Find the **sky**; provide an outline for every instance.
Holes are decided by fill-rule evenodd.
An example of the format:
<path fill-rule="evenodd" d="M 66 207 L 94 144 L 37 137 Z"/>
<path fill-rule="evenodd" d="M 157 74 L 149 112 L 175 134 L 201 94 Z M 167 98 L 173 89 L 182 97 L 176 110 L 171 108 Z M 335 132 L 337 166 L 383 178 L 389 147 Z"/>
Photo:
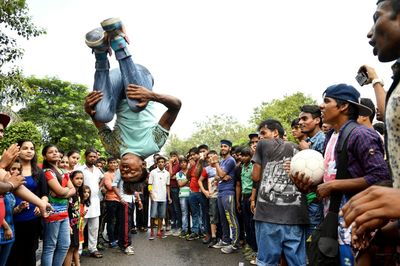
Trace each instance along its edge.
<path fill-rule="evenodd" d="M 23 69 L 25 76 L 34 75 L 38 77 L 54 76 L 67 81 L 86 85 L 91 89 L 93 84 L 94 66 L 94 57 L 84 41 L 84 35 L 94 28 L 99 27 L 102 20 L 111 17 L 120 17 L 124 24 L 131 42 L 129 47 L 134 61 L 146 66 L 152 73 L 155 79 L 154 90 L 158 92 L 173 95 L 182 100 L 182 109 L 170 132 L 184 139 L 189 137 L 195 128 L 194 122 L 206 121 L 207 117 L 224 114 L 232 116 L 246 126 L 256 107 L 262 104 L 300 91 L 321 103 L 323 91 L 332 84 L 347 83 L 355 86 L 363 97 L 375 99 L 371 84 L 360 88 L 355 79 L 359 66 L 368 64 L 376 69 L 379 76 L 385 80 L 387 89 L 391 81 L 390 63 L 382 64 L 374 57 L 366 36 L 373 23 L 372 16 L 376 8 L 376 0 L 340 0 L 332 1 L 310 0 L 303 1 L 293 0 L 279 1 L 257 0 L 204 0 L 200 1 L 182 0 L 133 0 L 127 1 L 79 0 L 27 0 L 34 23 L 45 28 L 48 34 L 19 43 L 25 50 L 25 55 L 18 63 Z M 114 56 L 110 60 L 112 68 L 118 66 Z M 157 112 L 160 116 L 166 109 L 158 105 Z"/>

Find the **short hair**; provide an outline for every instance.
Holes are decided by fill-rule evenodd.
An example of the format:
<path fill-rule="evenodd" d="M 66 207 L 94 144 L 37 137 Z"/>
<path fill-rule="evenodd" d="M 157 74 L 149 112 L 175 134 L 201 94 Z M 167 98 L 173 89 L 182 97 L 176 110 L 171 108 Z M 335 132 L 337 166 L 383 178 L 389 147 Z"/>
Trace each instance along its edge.
<path fill-rule="evenodd" d="M 97 150 L 95 148 L 91 147 L 90 147 L 88 148 L 87 148 L 84 154 L 85 158 L 86 157 L 91 153 L 96 153 L 97 155 Z"/>
<path fill-rule="evenodd" d="M 115 157 L 111 156 L 107 158 L 107 162 L 108 164 L 113 161 L 117 161 L 117 159 Z"/>
<path fill-rule="evenodd" d="M 384 128 L 385 126 L 383 122 L 378 122 L 374 124 L 373 123 L 373 128 L 377 131 L 382 135 L 384 135 Z"/>
<path fill-rule="evenodd" d="M 322 124 L 321 111 L 319 106 L 317 105 L 302 105 L 304 106 L 300 107 L 300 111 L 304 113 L 310 113 L 313 119 L 318 118 L 320 118 L 320 122 L 319 125 L 321 128 Z"/>
<path fill-rule="evenodd" d="M 186 157 L 183 157 L 179 158 L 179 163 L 185 162 L 188 163 L 189 162 L 187 158 Z"/>
<path fill-rule="evenodd" d="M 209 149 L 208 145 L 204 144 L 202 144 L 198 146 L 198 148 L 199 150 L 204 149 L 209 150 Z"/>
<path fill-rule="evenodd" d="M 105 164 L 106 160 L 104 157 L 101 157 L 97 159 L 96 163 L 103 162 L 104 162 Z"/>
<path fill-rule="evenodd" d="M 170 156 L 176 155 L 174 156 L 179 156 L 179 155 L 177 151 L 172 151 L 170 152 Z"/>
<path fill-rule="evenodd" d="M 398 0 L 390 0 L 391 4 L 391 9 L 392 7 L 393 12 L 392 16 L 389 18 L 394 19 L 400 11 L 400 1 Z M 382 2 L 390 1 L 388 0 L 378 0 L 377 3 L 377 5 Z"/>
<path fill-rule="evenodd" d="M 189 150 L 188 154 L 189 152 L 189 156 L 191 152 L 192 153 L 199 154 L 199 149 L 197 147 L 193 147 Z"/>
<path fill-rule="evenodd" d="M 252 151 L 250 147 L 244 147 L 241 151 L 241 155 L 244 156 L 252 156 Z"/>
<path fill-rule="evenodd" d="M 272 131 L 277 130 L 280 138 L 283 138 L 285 132 L 282 125 L 278 120 L 272 119 L 266 119 L 260 123 L 258 127 L 258 131 L 265 127 Z"/>
<path fill-rule="evenodd" d="M 215 150 L 210 150 L 208 153 L 208 155 L 214 155 L 212 154 L 217 155 L 218 155 L 217 151 Z"/>
<path fill-rule="evenodd" d="M 299 125 L 299 120 L 301 119 L 297 118 L 293 120 L 292 120 L 291 124 L 291 128 L 295 127 L 295 126 Z"/>
<path fill-rule="evenodd" d="M 359 115 L 358 107 L 355 105 L 347 101 L 342 100 L 334 98 L 331 99 L 334 99 L 336 101 L 337 105 L 337 107 L 340 107 L 346 104 L 348 104 L 348 112 L 347 114 L 349 118 L 349 120 L 354 120 L 356 121 Z"/>
<path fill-rule="evenodd" d="M 372 114 L 369 117 L 370 122 L 372 123 L 375 117 L 375 106 L 371 99 L 369 98 L 361 98 L 360 103 L 365 106 L 371 109 L 372 110 Z"/>

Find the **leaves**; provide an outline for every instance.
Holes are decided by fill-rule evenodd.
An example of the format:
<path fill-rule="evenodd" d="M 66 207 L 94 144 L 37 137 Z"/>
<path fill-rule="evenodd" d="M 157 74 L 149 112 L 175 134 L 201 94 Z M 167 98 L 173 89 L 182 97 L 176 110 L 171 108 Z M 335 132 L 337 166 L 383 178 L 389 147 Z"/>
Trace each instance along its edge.
<path fill-rule="evenodd" d="M 95 146 L 98 150 L 103 150 L 97 141 L 98 138 L 96 129 L 89 119 L 88 115 L 84 112 L 83 107 L 84 98 L 88 92 L 85 86 L 64 81 L 54 78 L 48 78 L 40 79 L 33 77 L 28 77 L 26 82 L 33 93 L 27 97 L 27 102 L 25 108 L 23 108 L 17 113 L 25 120 L 31 121 L 40 128 L 42 134 L 43 142 L 55 144 L 60 148 L 67 151 L 73 148 L 84 149 L 91 146 Z"/>

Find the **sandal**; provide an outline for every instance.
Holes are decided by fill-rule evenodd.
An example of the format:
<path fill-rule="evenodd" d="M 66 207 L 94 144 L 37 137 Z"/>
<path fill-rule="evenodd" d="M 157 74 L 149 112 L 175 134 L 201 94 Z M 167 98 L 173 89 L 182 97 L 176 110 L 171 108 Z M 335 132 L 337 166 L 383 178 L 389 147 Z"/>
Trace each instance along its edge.
<path fill-rule="evenodd" d="M 103 254 L 98 251 L 95 251 L 91 253 L 90 252 L 90 256 L 96 258 L 102 258 L 103 256 Z"/>

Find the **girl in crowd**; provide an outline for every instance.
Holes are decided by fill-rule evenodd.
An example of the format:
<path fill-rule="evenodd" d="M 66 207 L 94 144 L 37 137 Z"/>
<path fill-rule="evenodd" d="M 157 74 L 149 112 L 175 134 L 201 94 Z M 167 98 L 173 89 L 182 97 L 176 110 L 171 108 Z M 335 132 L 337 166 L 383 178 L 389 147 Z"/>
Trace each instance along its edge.
<path fill-rule="evenodd" d="M 77 150 L 72 150 L 68 152 L 67 155 L 69 163 L 69 164 L 68 168 L 67 168 L 69 172 L 75 170 L 75 169 L 78 165 L 78 163 L 80 159 L 80 152 Z"/>
<path fill-rule="evenodd" d="M 67 155 L 64 155 L 61 159 L 58 164 L 58 166 L 63 173 L 69 172 L 69 160 Z"/>
<path fill-rule="evenodd" d="M 85 185 L 83 185 L 82 190 L 79 191 L 79 195 L 81 200 L 80 207 L 80 212 L 79 231 L 79 242 L 80 246 L 79 248 L 81 251 L 81 246 L 83 245 L 84 241 L 84 218 L 87 212 L 87 208 L 90 206 L 91 190 L 89 186 Z"/>
<path fill-rule="evenodd" d="M 54 210 L 55 211 L 44 220 L 44 227 L 43 248 L 41 262 L 41 266 L 62 266 L 70 245 L 70 232 L 68 214 L 68 198 L 69 198 L 75 195 L 76 191 L 70 179 L 68 174 L 62 175 L 60 170 L 57 166 L 59 159 L 59 155 L 57 147 L 54 145 L 47 145 L 42 149 L 43 163 L 43 170 L 49 188 L 48 199 Z"/>
<path fill-rule="evenodd" d="M 64 266 L 68 266 L 72 265 L 72 259 L 75 266 L 80 266 L 79 253 L 79 232 L 80 210 L 80 203 L 81 201 L 79 195 L 82 194 L 83 184 L 83 172 L 77 170 L 70 173 L 70 177 L 71 181 L 75 188 L 76 194 L 72 196 L 69 200 L 68 211 L 70 224 L 71 234 L 71 243 L 67 255 L 65 259 Z"/>
<path fill-rule="evenodd" d="M 6 265 L 7 259 L 11 251 L 11 249 L 15 239 L 15 234 L 13 220 L 13 215 L 15 203 L 15 199 L 14 195 L 10 192 L 9 192 L 4 195 L 5 211 L 5 217 L 3 221 L 2 225 L 0 225 L 0 266 Z M 9 170 L 11 175 L 15 175 L 16 176 L 21 174 L 21 164 L 17 158 L 11 166 Z"/>
<path fill-rule="evenodd" d="M 36 250 L 38 249 L 39 237 L 41 231 L 40 212 L 38 207 L 31 203 L 22 200 L 20 197 L 16 196 L 16 200 L 14 212 L 15 241 L 6 265 L 15 266 L 36 266 Z M 20 140 L 18 143 L 20 150 L 19 158 L 22 168 L 22 174 L 25 178 L 25 187 L 42 199 L 47 201 L 47 184 L 45 180 L 43 172 L 37 165 L 37 157 L 34 145 L 31 140 Z"/>

